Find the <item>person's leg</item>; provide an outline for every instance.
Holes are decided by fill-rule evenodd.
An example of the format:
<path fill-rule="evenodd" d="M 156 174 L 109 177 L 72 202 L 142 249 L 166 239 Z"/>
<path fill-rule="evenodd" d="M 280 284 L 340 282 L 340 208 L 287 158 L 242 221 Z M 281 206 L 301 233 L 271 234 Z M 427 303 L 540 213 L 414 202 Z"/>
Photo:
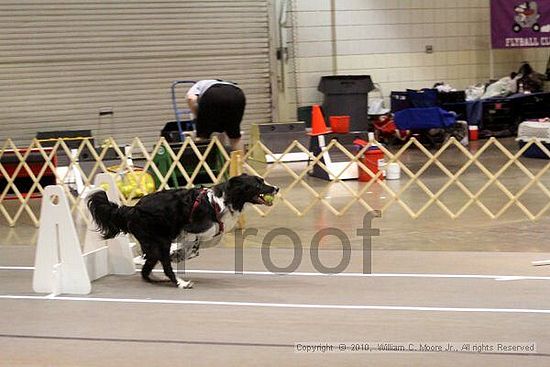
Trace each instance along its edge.
<path fill-rule="evenodd" d="M 212 137 L 216 137 L 220 142 L 222 145 L 227 146 L 229 143 L 228 139 L 225 133 L 216 132 L 212 134 Z"/>
<path fill-rule="evenodd" d="M 229 139 L 230 145 L 232 151 L 239 150 L 244 150 L 244 145 L 241 138 L 241 129 L 240 125 L 243 117 L 246 101 L 244 94 L 239 88 L 233 87 L 228 91 L 226 98 L 226 121 L 224 125 L 224 130 Z"/>
<path fill-rule="evenodd" d="M 217 102 L 218 98 L 215 93 L 212 93 L 212 87 L 201 96 L 198 102 L 198 108 L 196 122 L 196 140 L 199 141 L 210 139 L 211 134 L 217 130 L 215 124 L 216 119 L 218 114 L 216 110 Z"/>
<path fill-rule="evenodd" d="M 230 146 L 232 151 L 240 150 L 244 151 L 244 145 L 241 138 L 234 138 L 236 139 L 229 138 Z"/>
<path fill-rule="evenodd" d="M 199 112 L 197 117 L 196 124 L 196 141 L 200 141 L 207 140 L 209 139 L 211 134 L 212 134 L 212 130 L 208 123 L 208 118 L 204 115 L 208 114 Z"/>

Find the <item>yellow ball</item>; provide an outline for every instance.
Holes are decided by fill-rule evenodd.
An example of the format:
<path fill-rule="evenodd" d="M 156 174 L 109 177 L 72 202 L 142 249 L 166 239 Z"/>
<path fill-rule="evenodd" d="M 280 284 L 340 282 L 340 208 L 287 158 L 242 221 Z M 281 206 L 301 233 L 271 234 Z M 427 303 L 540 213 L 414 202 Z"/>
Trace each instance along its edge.
<path fill-rule="evenodd" d="M 275 198 L 273 195 L 267 194 L 263 196 L 264 201 L 269 205 L 273 204 L 273 202 Z"/>
<path fill-rule="evenodd" d="M 120 190 L 124 197 L 128 198 L 130 195 L 132 191 L 132 186 L 128 185 L 122 185 L 120 188 Z"/>

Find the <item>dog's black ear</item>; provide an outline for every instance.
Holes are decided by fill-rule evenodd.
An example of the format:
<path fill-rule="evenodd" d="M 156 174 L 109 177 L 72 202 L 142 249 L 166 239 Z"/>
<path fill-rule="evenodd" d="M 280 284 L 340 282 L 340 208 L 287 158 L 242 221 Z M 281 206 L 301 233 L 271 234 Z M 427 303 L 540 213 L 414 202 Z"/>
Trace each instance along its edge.
<path fill-rule="evenodd" d="M 216 197 L 222 197 L 227 190 L 229 183 L 228 181 L 225 181 L 214 186 L 213 189 L 214 193 Z"/>
<path fill-rule="evenodd" d="M 239 183 L 246 182 L 251 176 L 246 173 L 239 174 L 241 175 L 231 177 L 227 182 L 231 185 L 234 185 Z"/>

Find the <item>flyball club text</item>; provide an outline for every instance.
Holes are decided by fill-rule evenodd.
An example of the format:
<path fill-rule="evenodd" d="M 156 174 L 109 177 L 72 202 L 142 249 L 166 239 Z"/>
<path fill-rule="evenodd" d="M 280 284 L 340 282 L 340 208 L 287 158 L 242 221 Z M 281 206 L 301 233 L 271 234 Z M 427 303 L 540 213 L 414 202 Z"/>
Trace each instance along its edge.
<path fill-rule="evenodd" d="M 531 47 L 550 46 L 550 37 L 515 37 L 511 38 L 505 38 L 505 47 Z"/>

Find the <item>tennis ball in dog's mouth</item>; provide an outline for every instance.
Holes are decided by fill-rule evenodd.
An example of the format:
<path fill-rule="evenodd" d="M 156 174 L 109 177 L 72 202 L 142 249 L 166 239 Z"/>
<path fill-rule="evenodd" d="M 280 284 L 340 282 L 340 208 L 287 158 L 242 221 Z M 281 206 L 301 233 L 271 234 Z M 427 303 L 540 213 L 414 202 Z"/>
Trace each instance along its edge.
<path fill-rule="evenodd" d="M 265 201 L 267 205 L 272 205 L 275 198 L 274 195 L 270 194 L 264 194 L 263 196 L 263 200 Z"/>

